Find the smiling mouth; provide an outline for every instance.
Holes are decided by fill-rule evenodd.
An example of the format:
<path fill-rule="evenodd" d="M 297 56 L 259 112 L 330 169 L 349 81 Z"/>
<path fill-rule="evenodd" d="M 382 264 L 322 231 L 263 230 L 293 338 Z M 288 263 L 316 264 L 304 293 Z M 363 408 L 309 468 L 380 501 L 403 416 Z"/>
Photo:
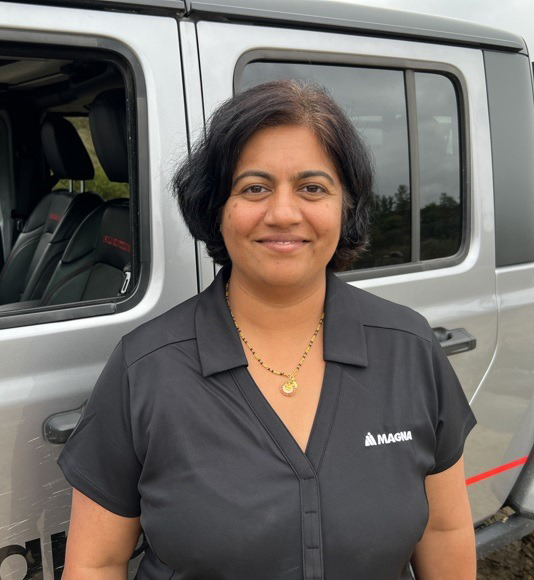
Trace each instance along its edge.
<path fill-rule="evenodd" d="M 257 242 L 264 248 L 271 251 L 281 253 L 288 253 L 292 252 L 297 251 L 306 246 L 309 242 L 309 240 L 299 239 L 287 240 L 267 239 L 262 240 L 257 240 Z"/>
<path fill-rule="evenodd" d="M 259 243 L 266 244 L 275 244 L 284 245 L 299 244 L 308 243 L 308 240 L 258 240 Z"/>

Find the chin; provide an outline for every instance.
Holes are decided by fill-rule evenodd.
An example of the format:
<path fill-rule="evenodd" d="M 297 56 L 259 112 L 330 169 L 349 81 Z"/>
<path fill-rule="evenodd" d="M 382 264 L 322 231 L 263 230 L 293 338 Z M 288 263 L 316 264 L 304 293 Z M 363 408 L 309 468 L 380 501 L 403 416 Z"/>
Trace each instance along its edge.
<path fill-rule="evenodd" d="M 304 284 L 317 276 L 321 275 L 324 269 L 318 269 L 317 266 L 289 264 L 277 264 L 267 267 L 263 267 L 259 274 L 264 283 L 274 286 L 287 287 L 298 286 Z"/>

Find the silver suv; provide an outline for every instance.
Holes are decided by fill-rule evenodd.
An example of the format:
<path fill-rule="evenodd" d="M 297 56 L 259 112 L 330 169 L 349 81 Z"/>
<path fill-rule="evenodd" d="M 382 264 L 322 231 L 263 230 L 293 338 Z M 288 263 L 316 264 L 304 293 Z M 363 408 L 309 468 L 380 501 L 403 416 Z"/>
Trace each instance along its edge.
<path fill-rule="evenodd" d="M 236 91 L 277 77 L 312 79 L 327 87 L 344 107 L 372 149 L 377 177 L 371 251 L 340 276 L 350 283 L 420 311 L 429 320 L 457 372 L 478 420 L 465 448 L 466 475 L 475 527 L 506 504 L 517 512 L 504 524 L 477 533 L 479 554 L 532 530 L 534 511 L 533 463 L 530 458 L 534 439 L 534 108 L 531 62 L 524 41 L 513 34 L 457 21 L 318 0 L 211 0 L 47 0 L 19 3 L 0 0 L 0 523 L 0 573 L 3 578 L 60 578 L 72 492 L 55 463 L 106 360 L 122 335 L 208 286 L 216 270 L 201 244 L 190 238 L 168 191 L 172 172 L 217 105 Z M 130 568 L 134 574 L 141 541 Z"/>

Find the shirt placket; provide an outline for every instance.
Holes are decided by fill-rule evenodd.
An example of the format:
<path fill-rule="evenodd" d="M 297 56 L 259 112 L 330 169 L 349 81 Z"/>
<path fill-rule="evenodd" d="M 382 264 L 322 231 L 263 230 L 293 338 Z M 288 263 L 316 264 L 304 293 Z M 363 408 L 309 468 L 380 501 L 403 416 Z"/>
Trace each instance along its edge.
<path fill-rule="evenodd" d="M 304 580 L 320 580 L 324 579 L 323 568 L 322 540 L 321 535 L 319 491 L 317 476 L 315 475 L 311 477 L 300 480 L 302 504 L 301 509 L 302 513 L 303 541 L 303 554 Z"/>
<path fill-rule="evenodd" d="M 239 389 L 292 467 L 299 480 L 301 504 L 303 580 L 324 580 L 324 571 L 321 520 L 321 506 L 318 474 L 334 419 L 341 386 L 342 366 L 338 364 L 327 362 L 319 404 L 312 428 L 306 454 L 304 454 L 296 441 L 255 383 L 246 367 L 240 367 L 232 370 L 231 373 Z"/>

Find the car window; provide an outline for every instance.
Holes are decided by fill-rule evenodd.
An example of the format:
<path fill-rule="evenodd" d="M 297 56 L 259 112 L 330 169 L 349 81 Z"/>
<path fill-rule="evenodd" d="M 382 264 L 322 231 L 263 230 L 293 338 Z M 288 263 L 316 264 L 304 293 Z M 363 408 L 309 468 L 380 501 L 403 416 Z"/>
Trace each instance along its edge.
<path fill-rule="evenodd" d="M 533 169 L 534 151 L 534 105 L 532 95 L 532 80 L 529 60 L 521 54 L 511 55 L 488 50 L 484 52 L 484 58 L 490 120 L 492 151 L 492 167 L 495 208 L 495 223 L 496 267 L 505 267 L 534 261 L 534 229 L 531 224 L 534 213 L 534 173 Z"/>
<path fill-rule="evenodd" d="M 12 47 L 17 53 L 0 55 L 0 85 L 3 89 L 0 105 L 0 116 L 6 130 L 2 132 L 7 143 L 0 158 L 2 174 L 12 176 L 11 180 L 2 182 L 0 205 L 2 212 L 0 223 L 4 260 L 0 270 L 0 316 L 58 307 L 59 320 L 66 304 L 73 306 L 105 301 L 122 301 L 132 293 L 138 276 L 134 259 L 137 234 L 131 208 L 137 201 L 132 174 L 135 158 L 136 138 L 129 120 L 135 113 L 131 108 L 136 98 L 128 98 L 125 64 L 117 62 L 107 53 L 100 58 L 93 53 L 85 55 L 83 50 L 57 55 L 57 49 L 26 50 L 22 47 Z"/>
<path fill-rule="evenodd" d="M 459 250 L 461 241 L 461 208 L 460 149 L 458 111 L 455 90 L 449 79 L 442 75 L 425 73 L 415 73 L 419 151 L 419 185 L 421 200 L 421 259 L 425 260 L 453 255 Z"/>
<path fill-rule="evenodd" d="M 376 177 L 370 247 L 348 270 L 358 270 L 401 265 L 454 256 L 460 249 L 462 234 L 461 188 L 458 102 L 455 87 L 451 79 L 442 74 L 395 69 L 300 63 L 255 61 L 247 64 L 240 75 L 238 91 L 273 79 L 290 78 L 315 82 L 325 87 L 345 110 L 372 151 Z M 411 83 L 415 96 L 410 107 L 408 87 Z"/>

